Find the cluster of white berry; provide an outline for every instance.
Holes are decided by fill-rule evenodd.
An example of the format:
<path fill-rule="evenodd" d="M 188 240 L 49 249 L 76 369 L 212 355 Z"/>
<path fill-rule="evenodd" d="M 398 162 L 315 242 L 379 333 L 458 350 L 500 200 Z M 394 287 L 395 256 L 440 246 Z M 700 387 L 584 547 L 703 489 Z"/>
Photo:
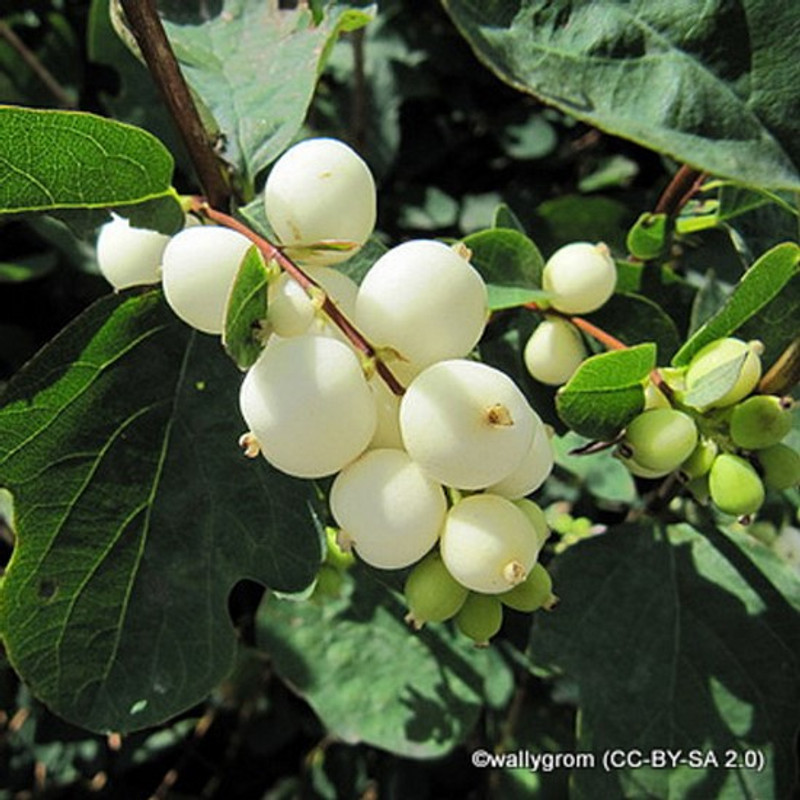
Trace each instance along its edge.
<path fill-rule="evenodd" d="M 523 352 L 524 361 L 529 374 L 540 383 L 557 386 L 566 383 L 589 354 L 579 331 L 564 315 L 585 314 L 597 310 L 609 300 L 616 288 L 617 270 L 608 248 L 604 243 L 573 242 L 559 248 L 546 262 L 542 276 L 543 289 L 550 294 L 550 307 L 560 313 L 547 315 L 538 325 L 529 338 Z"/>
<path fill-rule="evenodd" d="M 487 289 L 464 248 L 432 240 L 410 240 L 389 250 L 372 265 L 359 286 L 335 267 L 364 245 L 377 219 L 375 184 L 366 163 L 346 145 L 333 139 L 310 139 L 292 147 L 275 163 L 264 188 L 265 211 L 282 249 L 313 282 L 304 288 L 285 271 L 269 283 L 265 347 L 242 381 L 239 407 L 250 431 L 242 438 L 250 455 L 262 454 L 274 467 L 290 475 L 312 479 L 335 475 L 329 497 L 331 513 L 340 530 L 338 543 L 377 569 L 399 569 L 417 565 L 408 578 L 407 597 L 414 625 L 455 617 L 460 629 L 482 644 L 498 630 L 503 604 L 528 611 L 553 603 L 549 575 L 536 561 L 548 530 L 541 509 L 525 497 L 540 486 L 554 466 L 549 432 L 515 383 L 504 372 L 470 357 L 489 319 Z M 115 220 L 102 230 L 97 249 L 101 269 L 117 288 L 161 279 L 166 300 L 181 319 L 201 331 L 219 335 L 223 331 L 228 299 L 239 265 L 252 242 L 240 233 L 220 226 L 190 226 L 171 238 L 130 228 L 124 220 Z M 366 358 L 342 330 L 341 320 L 352 323 L 377 354 Z M 131 269 L 132 240 L 141 235 L 148 243 L 148 269 L 142 270 L 143 253 Z M 336 319 L 323 310 L 335 303 Z M 388 369 L 397 381 L 385 380 Z"/>

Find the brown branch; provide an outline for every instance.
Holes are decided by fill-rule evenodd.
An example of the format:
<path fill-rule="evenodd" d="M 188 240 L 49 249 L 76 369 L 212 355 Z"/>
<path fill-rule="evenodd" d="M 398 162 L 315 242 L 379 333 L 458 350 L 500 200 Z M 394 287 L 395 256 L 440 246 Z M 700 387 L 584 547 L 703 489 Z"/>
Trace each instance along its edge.
<path fill-rule="evenodd" d="M 208 134 L 202 122 L 186 82 L 182 74 L 157 12 L 154 0 L 120 0 L 129 25 L 146 63 L 185 144 L 208 202 L 214 209 L 228 208 L 231 190 Z"/>
<path fill-rule="evenodd" d="M 800 381 L 800 336 L 791 342 L 781 355 L 760 380 L 758 391 L 763 394 L 783 395 L 789 393 Z"/>
<path fill-rule="evenodd" d="M 66 109 L 77 109 L 77 104 L 72 96 L 64 89 L 38 57 L 25 44 L 5 21 L 0 20 L 0 38 L 4 39 L 17 53 L 31 70 L 35 74 L 57 101 L 60 107 Z"/>
<path fill-rule="evenodd" d="M 702 183 L 707 177 L 706 173 L 683 164 L 676 173 L 661 195 L 654 210 L 656 214 L 662 213 L 671 216 L 675 216 L 699 188 Z"/>
<path fill-rule="evenodd" d="M 366 357 L 374 361 L 376 370 L 392 392 L 401 397 L 406 389 L 398 380 L 379 356 L 376 350 L 366 338 L 349 320 L 320 285 L 296 264 L 281 250 L 238 220 L 231 216 L 212 208 L 200 198 L 195 198 L 192 207 L 193 211 L 215 222 L 238 232 L 254 243 L 267 261 L 274 261 L 294 279 L 307 293 L 323 298 L 320 309 L 339 327 L 354 347 Z"/>

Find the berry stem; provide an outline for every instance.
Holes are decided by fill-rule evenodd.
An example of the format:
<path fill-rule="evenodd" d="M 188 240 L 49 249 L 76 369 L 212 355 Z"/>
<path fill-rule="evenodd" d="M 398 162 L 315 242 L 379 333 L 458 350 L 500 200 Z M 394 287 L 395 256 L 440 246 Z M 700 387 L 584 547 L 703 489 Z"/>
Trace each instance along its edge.
<path fill-rule="evenodd" d="M 669 216 L 675 216 L 698 190 L 703 182 L 707 177 L 707 173 L 703 172 L 683 164 L 661 194 L 653 213 L 663 213 Z"/>
<path fill-rule="evenodd" d="M 311 296 L 322 297 L 320 308 L 345 335 L 354 347 L 368 359 L 374 362 L 376 371 L 395 395 L 402 396 L 406 389 L 379 356 L 376 349 L 343 313 L 321 286 L 279 248 L 235 218 L 213 208 L 201 198 L 192 198 L 191 210 L 219 224 L 229 228 L 243 235 L 255 244 L 266 260 L 275 262 L 284 270 Z"/>

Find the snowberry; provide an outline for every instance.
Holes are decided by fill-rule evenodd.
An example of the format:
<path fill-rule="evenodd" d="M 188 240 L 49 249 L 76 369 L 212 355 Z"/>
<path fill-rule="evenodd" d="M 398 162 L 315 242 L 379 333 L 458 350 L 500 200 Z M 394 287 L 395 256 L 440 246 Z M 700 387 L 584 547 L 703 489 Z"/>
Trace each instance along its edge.
<path fill-rule="evenodd" d="M 162 278 L 165 297 L 172 309 L 184 322 L 201 331 L 219 335 L 224 328 L 228 299 L 237 271 L 246 252 L 252 244 L 248 238 L 228 228 L 212 226 L 195 226 L 183 230 L 171 238 L 164 251 L 162 263 Z"/>
<path fill-rule="evenodd" d="M 376 192 L 374 180 L 368 167 L 358 154 L 343 142 L 329 138 L 313 138 L 301 142 L 288 149 L 275 163 L 265 185 L 264 200 L 267 219 L 283 245 L 292 248 L 307 248 L 315 244 L 333 240 L 354 243 L 356 248 L 341 250 L 318 250 L 311 254 L 298 255 L 298 259 L 319 265 L 338 263 L 350 257 L 367 239 L 376 224 Z"/>
<path fill-rule="evenodd" d="M 488 487 L 488 491 L 512 499 L 522 498 L 537 490 L 551 473 L 554 463 L 554 452 L 548 429 L 544 426 L 536 414 L 536 421 L 535 430 L 531 445 L 519 465 L 515 468 L 504 478 Z"/>
<path fill-rule="evenodd" d="M 130 226 L 129 220 L 112 213 L 112 220 L 101 227 L 96 244 L 98 266 L 104 277 L 118 290 L 137 285 L 157 284 L 161 279 L 161 265 L 163 252 L 170 238 L 155 231 Z"/>
<path fill-rule="evenodd" d="M 712 438 L 701 437 L 696 446 L 690 455 L 681 465 L 680 469 L 684 476 L 689 479 L 696 479 L 708 473 L 718 453 L 719 448 L 716 442 Z"/>
<path fill-rule="evenodd" d="M 393 248 L 379 258 L 366 274 L 360 286 L 356 303 L 355 323 L 373 344 L 392 348 L 419 369 L 444 359 L 463 357 L 476 345 L 482 334 L 487 320 L 488 297 L 486 287 L 479 273 L 451 247 L 435 240 L 412 240 Z"/>
<path fill-rule="evenodd" d="M 312 478 L 333 474 L 360 455 L 369 443 L 376 427 L 376 412 L 374 400 L 357 357 L 346 345 L 335 339 L 315 335 L 273 340 L 247 373 L 240 391 L 241 412 L 267 460 L 280 470 L 294 476 Z"/>
<path fill-rule="evenodd" d="M 733 405 L 751 393 L 756 386 L 761 376 L 760 352 L 764 349 L 760 342 L 746 342 L 733 338 L 723 338 L 714 341 L 700 349 L 690 361 L 685 377 L 686 390 L 689 392 L 700 384 L 714 379 L 715 373 L 723 372 L 732 364 L 739 364 L 739 372 L 735 382 L 722 396 L 707 404 L 706 408 L 719 408 Z"/>
<path fill-rule="evenodd" d="M 478 647 L 487 647 L 490 640 L 501 628 L 503 615 L 502 604 L 496 597 L 478 594 L 470 594 L 456 616 L 455 621 L 459 631 L 473 640 Z"/>
<path fill-rule="evenodd" d="M 531 445 L 538 418 L 519 389 L 509 377 L 499 370 L 482 363 L 456 359 L 437 363 L 423 371 L 411 382 L 400 404 L 400 425 L 403 442 L 411 457 L 433 477 L 446 485 L 464 489 L 484 488 L 505 478 L 521 463 Z"/>
<path fill-rule="evenodd" d="M 757 472 L 749 462 L 739 456 L 728 453 L 723 453 L 716 457 L 709 473 L 709 488 L 711 499 L 720 510 L 737 516 L 754 514 L 761 506 L 765 497 L 764 486 Z"/>
<path fill-rule="evenodd" d="M 456 581 L 448 572 L 438 552 L 430 553 L 412 569 L 405 583 L 404 594 L 409 610 L 406 620 L 418 629 L 427 622 L 440 622 L 451 618 L 459 611 L 467 597 L 469 591 Z"/>
<path fill-rule="evenodd" d="M 730 419 L 730 434 L 733 441 L 738 447 L 751 450 L 767 448 L 781 441 L 792 428 L 791 401 L 773 395 L 754 395 L 744 400 L 733 408 Z"/>
<path fill-rule="evenodd" d="M 541 548 L 550 535 L 550 532 L 546 516 L 541 507 L 530 499 L 525 498 L 515 501 L 515 505 L 526 514 L 536 533 L 539 546 Z"/>
<path fill-rule="evenodd" d="M 568 381 L 586 357 L 588 353 L 578 330 L 567 320 L 556 317 L 551 317 L 542 321 L 533 332 L 527 342 L 523 352 L 524 363 L 528 372 L 535 380 L 548 385 L 561 385 Z"/>
<path fill-rule="evenodd" d="M 788 444 L 779 443 L 767 448 L 757 451 L 755 455 L 761 467 L 765 484 L 770 488 L 780 491 L 796 486 L 800 483 L 800 454 Z"/>
<path fill-rule="evenodd" d="M 371 566 L 384 569 L 399 569 L 410 565 L 421 559 L 436 544 L 446 513 L 446 499 L 442 486 L 428 477 L 402 450 L 380 449 L 369 451 L 342 470 L 333 482 L 330 495 L 331 512 L 342 531 L 340 541 L 352 544 L 357 554 Z"/>
<path fill-rule="evenodd" d="M 493 494 L 475 494 L 460 500 L 449 511 L 442 530 L 440 548 L 443 561 L 452 576 L 463 585 L 474 591 L 489 594 L 501 593 L 524 581 L 536 561 L 540 547 L 538 535 L 526 514 L 511 501 Z"/>
<path fill-rule="evenodd" d="M 606 245 L 583 242 L 575 242 L 561 247 L 549 258 L 544 267 L 542 278 L 543 288 L 552 295 L 551 302 L 552 306 L 562 312 L 572 314 L 588 313 L 601 307 L 612 295 L 616 286 L 617 274 L 614 262 Z"/>
<path fill-rule="evenodd" d="M 516 610 L 530 613 L 542 607 L 550 607 L 557 601 L 552 592 L 552 581 L 550 575 L 542 565 L 537 562 L 533 567 L 525 581 L 507 592 L 498 595 L 498 599 L 505 605 Z"/>
<path fill-rule="evenodd" d="M 628 426 L 625 436 L 625 443 L 632 453 L 631 457 L 640 467 L 658 474 L 664 475 L 674 470 L 691 455 L 697 444 L 698 434 L 695 423 L 686 413 L 673 409 L 656 408 L 639 414 Z"/>

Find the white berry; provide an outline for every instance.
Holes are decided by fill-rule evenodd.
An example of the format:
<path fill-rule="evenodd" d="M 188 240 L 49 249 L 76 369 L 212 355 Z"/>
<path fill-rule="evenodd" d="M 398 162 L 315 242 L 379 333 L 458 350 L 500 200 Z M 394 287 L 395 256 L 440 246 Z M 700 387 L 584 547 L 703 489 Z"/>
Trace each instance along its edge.
<path fill-rule="evenodd" d="M 460 583 L 473 591 L 489 594 L 501 593 L 524 581 L 536 562 L 540 546 L 537 532 L 524 512 L 508 499 L 492 494 L 475 494 L 458 502 L 449 510 L 441 535 L 440 549 L 443 562 L 452 576 Z"/>
<path fill-rule="evenodd" d="M 616 286 L 617 274 L 616 267 L 607 246 L 601 243 L 596 245 L 586 242 L 575 242 L 560 248 L 547 260 L 543 272 L 543 288 L 552 295 L 551 302 L 554 308 L 565 313 L 574 314 L 588 313 L 601 307 L 612 295 Z"/>
<path fill-rule="evenodd" d="M 112 220 L 101 227 L 96 244 L 98 266 L 104 277 L 118 290 L 137 285 L 157 284 L 161 279 L 161 265 L 163 252 L 169 241 L 169 237 L 152 230 L 132 227 L 126 218 L 112 214 Z"/>
<path fill-rule="evenodd" d="M 569 321 L 556 317 L 551 317 L 542 321 L 533 332 L 527 342 L 523 354 L 524 362 L 528 372 L 535 380 L 548 385 L 561 385 L 569 380 L 588 354 L 579 332 Z"/>
<path fill-rule="evenodd" d="M 371 566 L 384 569 L 399 569 L 417 562 L 436 544 L 448 508 L 442 486 L 428 477 L 403 450 L 380 449 L 367 452 L 340 472 L 334 481 L 330 495 L 331 512 L 342 531 L 342 538 L 353 545 L 358 555 Z"/>
<path fill-rule="evenodd" d="M 360 286 L 356 304 L 356 324 L 373 344 L 394 348 L 404 358 L 419 369 L 441 360 L 466 356 L 482 336 L 487 319 L 488 299 L 486 287 L 480 275 L 468 261 L 444 243 L 432 240 L 412 240 L 404 243 L 388 251 L 370 268 Z"/>
<path fill-rule="evenodd" d="M 501 371 L 483 363 L 459 359 L 437 362 L 423 371 L 411 382 L 400 404 L 400 427 L 404 444 L 409 453 L 430 475 L 444 484 L 463 489 L 484 488 L 508 476 L 522 461 L 533 440 L 536 417 L 523 394 L 510 378 Z"/>
<path fill-rule="evenodd" d="M 554 465 L 554 452 L 548 428 L 542 424 L 537 415 L 534 435 L 530 448 L 519 465 L 508 475 L 500 481 L 488 487 L 487 491 L 494 493 L 513 500 L 522 498 L 537 490 L 551 473 Z"/>
<path fill-rule="evenodd" d="M 191 326 L 206 333 L 219 334 L 223 332 L 229 295 L 239 267 L 246 252 L 252 244 L 248 238 L 228 228 L 212 226 L 196 226 L 183 230 L 171 238 L 163 254 L 163 286 L 166 300 L 178 317 Z"/>
<path fill-rule="evenodd" d="M 283 245 L 291 248 L 306 247 L 329 240 L 338 240 L 355 243 L 357 249 L 366 241 L 375 226 L 376 214 L 376 191 L 373 177 L 367 165 L 356 152 L 343 142 L 329 138 L 315 138 L 303 141 L 288 149 L 275 163 L 266 182 L 264 197 L 266 214 L 270 224 Z M 338 263 L 354 254 L 354 249 L 345 251 L 318 251 L 302 260 L 319 265 Z"/>
<path fill-rule="evenodd" d="M 357 357 L 349 347 L 335 339 L 317 336 L 301 336 L 288 339 L 273 339 L 247 374 L 240 390 L 241 412 L 266 459 L 281 471 L 299 477 L 314 478 L 333 474 L 360 455 L 368 445 L 376 426 L 375 402 Z"/>

